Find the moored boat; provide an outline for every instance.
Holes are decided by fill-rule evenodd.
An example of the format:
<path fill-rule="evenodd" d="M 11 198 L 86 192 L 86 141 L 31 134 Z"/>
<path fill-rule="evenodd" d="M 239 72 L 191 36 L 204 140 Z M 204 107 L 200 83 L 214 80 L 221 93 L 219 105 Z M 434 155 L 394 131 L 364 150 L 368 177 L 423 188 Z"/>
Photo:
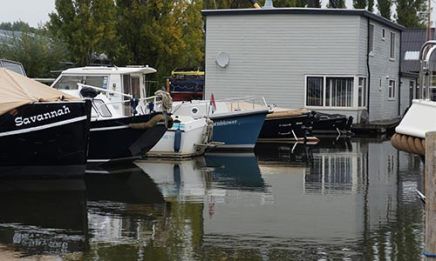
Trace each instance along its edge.
<path fill-rule="evenodd" d="M 261 130 L 258 141 L 261 142 L 318 142 L 317 138 L 311 135 L 313 123 L 313 117 L 303 109 L 283 109 L 281 110 L 274 110 L 266 116 L 266 118 Z"/>
<path fill-rule="evenodd" d="M 4 166 L 21 165 L 31 166 L 60 165 L 83 166 L 86 162 L 90 122 L 91 103 L 77 99 L 9 70 L 0 68 L 0 165 Z"/>
<path fill-rule="evenodd" d="M 242 98 L 240 99 L 237 98 L 218 101 L 213 100 L 195 100 L 188 102 L 175 102 L 173 106 L 173 115 L 187 115 L 195 118 L 208 117 L 213 121 L 213 131 L 212 142 L 218 142 L 216 149 L 224 150 L 228 149 L 249 150 L 253 150 L 256 143 L 265 118 L 269 111 L 267 107 L 254 104 L 250 105 L 249 99 Z"/>
<path fill-rule="evenodd" d="M 432 55 L 436 49 L 436 40 L 426 41 L 422 47 L 420 53 L 420 63 L 421 65 L 419 77 L 421 88 L 421 93 L 420 97 L 426 97 L 423 99 L 417 99 L 413 100 L 411 105 L 395 130 L 395 134 L 392 136 L 391 141 L 392 145 L 399 150 L 414 153 L 423 156 L 425 155 L 425 137 L 427 132 L 436 131 L 436 121 L 431 120 L 436 113 L 436 102 L 430 99 L 430 95 L 432 91 L 432 85 L 434 82 L 432 68 L 430 65 L 430 60 Z"/>
<path fill-rule="evenodd" d="M 145 95 L 145 74 L 157 71 L 148 67 L 127 67 L 123 68 L 107 67 L 87 67 L 70 69 L 63 72 L 54 83 L 53 87 L 75 96 L 92 100 L 92 114 L 89 149 L 88 162 L 104 163 L 104 162 L 125 160 L 142 157 L 159 141 L 166 131 L 172 120 L 165 112 L 171 108 L 164 109 L 162 96 L 152 96 L 154 109 L 147 109 L 148 104 L 143 105 L 146 110 L 138 111 L 138 103 L 149 99 Z M 100 86 L 89 85 L 93 83 Z M 161 108 L 160 112 L 157 107 Z M 81 84 L 84 82 L 89 84 Z"/>
<path fill-rule="evenodd" d="M 213 123 L 210 119 L 204 118 L 195 119 L 189 116 L 175 116 L 172 127 L 168 129 L 164 136 L 159 141 L 147 154 L 148 157 L 157 157 L 180 158 L 192 157 L 202 155 L 207 148 L 211 146 L 210 142 L 212 133 Z"/>

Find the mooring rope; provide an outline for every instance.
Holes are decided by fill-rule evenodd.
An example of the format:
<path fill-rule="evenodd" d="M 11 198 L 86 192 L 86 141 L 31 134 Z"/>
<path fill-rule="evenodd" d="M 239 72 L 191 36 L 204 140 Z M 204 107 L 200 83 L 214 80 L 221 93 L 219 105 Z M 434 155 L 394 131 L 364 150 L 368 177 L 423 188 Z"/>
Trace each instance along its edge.
<path fill-rule="evenodd" d="M 162 110 L 165 112 L 170 113 L 172 109 L 172 98 L 168 92 L 161 90 L 159 90 L 154 93 L 156 97 L 159 97 L 161 102 Z"/>

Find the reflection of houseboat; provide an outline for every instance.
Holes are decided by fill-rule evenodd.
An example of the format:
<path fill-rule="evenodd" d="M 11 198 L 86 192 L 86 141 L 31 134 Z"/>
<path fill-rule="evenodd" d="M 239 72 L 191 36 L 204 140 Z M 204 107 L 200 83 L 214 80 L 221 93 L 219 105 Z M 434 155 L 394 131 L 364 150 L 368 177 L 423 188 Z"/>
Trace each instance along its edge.
<path fill-rule="evenodd" d="M 90 123 L 90 104 L 84 101 L 77 101 L 77 99 L 9 70 L 0 67 L 0 165 L 84 165 L 86 161 Z"/>
<path fill-rule="evenodd" d="M 167 82 L 167 90 L 171 95 L 174 101 L 180 101 L 201 100 L 203 99 L 204 89 L 204 71 L 173 71 L 171 76 Z"/>

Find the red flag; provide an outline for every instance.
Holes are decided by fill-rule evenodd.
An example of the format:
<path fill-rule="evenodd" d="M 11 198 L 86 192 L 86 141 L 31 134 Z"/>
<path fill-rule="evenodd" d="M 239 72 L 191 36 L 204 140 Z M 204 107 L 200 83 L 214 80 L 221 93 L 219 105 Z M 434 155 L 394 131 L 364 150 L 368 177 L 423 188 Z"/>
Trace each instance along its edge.
<path fill-rule="evenodd" d="M 210 103 L 210 104 L 212 108 L 212 112 L 213 114 L 216 110 L 216 106 L 215 99 L 213 94 L 211 94 Z"/>

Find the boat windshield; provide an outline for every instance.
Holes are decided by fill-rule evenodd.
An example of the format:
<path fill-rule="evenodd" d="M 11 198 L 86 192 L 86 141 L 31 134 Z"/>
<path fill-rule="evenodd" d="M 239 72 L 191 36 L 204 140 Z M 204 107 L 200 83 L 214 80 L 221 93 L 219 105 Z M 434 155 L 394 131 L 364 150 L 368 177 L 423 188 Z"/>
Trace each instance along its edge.
<path fill-rule="evenodd" d="M 98 87 L 102 88 L 107 89 L 108 80 L 108 76 L 61 76 L 61 78 L 57 81 L 53 87 L 60 90 L 77 90 L 78 88 L 77 83 L 81 83 L 84 84 Z"/>

